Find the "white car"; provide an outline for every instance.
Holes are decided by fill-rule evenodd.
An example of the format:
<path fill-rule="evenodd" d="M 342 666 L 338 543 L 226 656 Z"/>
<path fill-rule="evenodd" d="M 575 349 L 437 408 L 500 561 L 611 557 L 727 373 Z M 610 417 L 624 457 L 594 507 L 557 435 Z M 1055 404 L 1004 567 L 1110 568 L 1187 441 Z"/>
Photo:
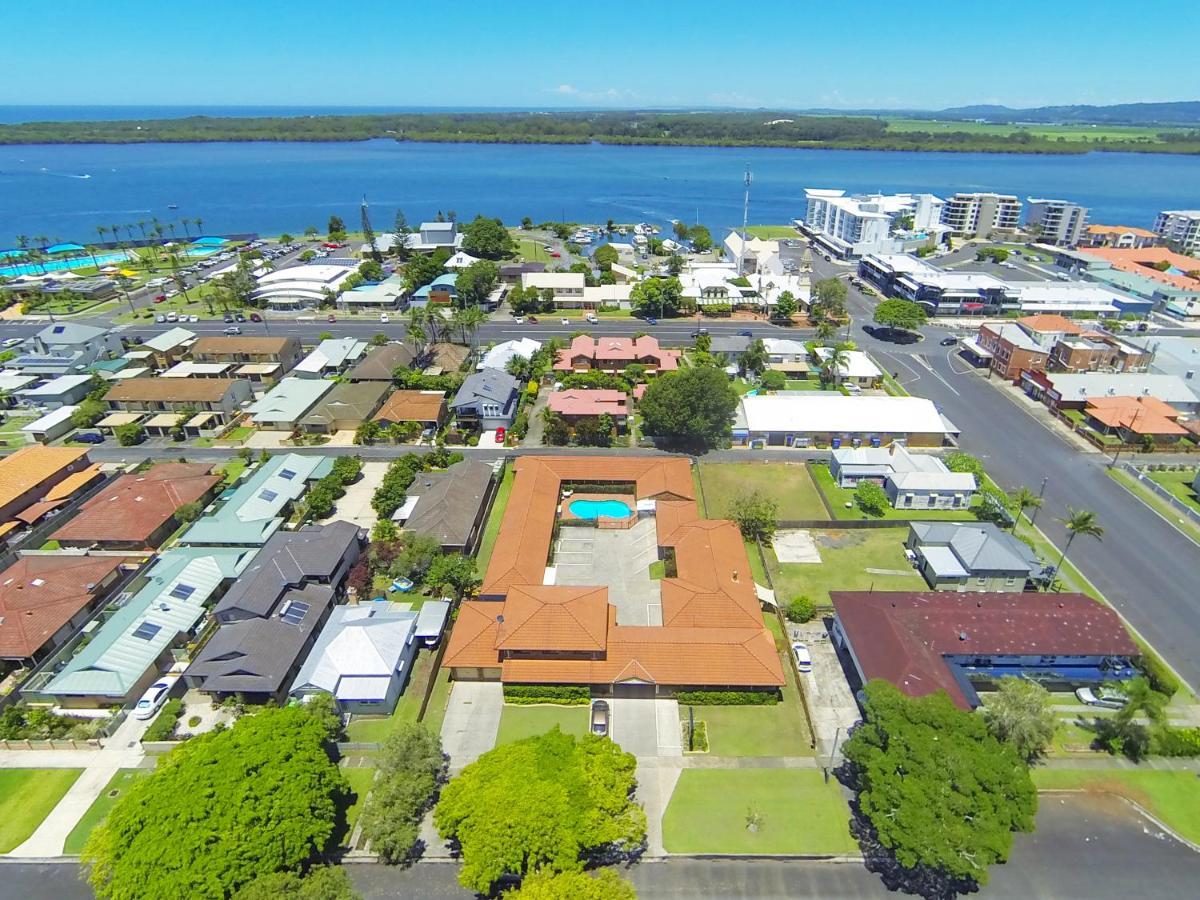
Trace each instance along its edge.
<path fill-rule="evenodd" d="M 1092 689 L 1087 687 L 1076 689 L 1075 694 L 1078 700 L 1085 705 L 1111 709 L 1120 709 L 1126 705 L 1126 699 L 1115 690 L 1103 688 Z"/>
<path fill-rule="evenodd" d="M 146 720 L 154 717 L 166 701 L 171 690 L 178 679 L 174 676 L 164 676 L 151 685 L 138 701 L 134 708 L 133 713 L 134 718 L 140 720 Z"/>
<path fill-rule="evenodd" d="M 199 322 L 199 316 L 196 314 L 189 314 L 186 320 L 190 323 L 195 323 Z"/>
<path fill-rule="evenodd" d="M 23 338 L 10 338 L 4 340 L 0 346 L 7 348 L 14 347 L 23 343 Z"/>
<path fill-rule="evenodd" d="M 525 321 L 524 316 L 514 316 L 513 319 L 514 323 L 518 325 L 523 325 Z"/>
<path fill-rule="evenodd" d="M 806 644 L 799 642 L 795 642 L 791 646 L 796 661 L 797 669 L 800 673 L 808 673 L 812 671 L 812 660 L 810 651 Z"/>
<path fill-rule="evenodd" d="M 390 320 L 388 314 L 382 312 L 379 319 L 380 323 L 385 324 L 389 323 Z"/>
<path fill-rule="evenodd" d="M 560 319 L 561 325 L 566 326 L 570 325 L 570 321 L 569 319 L 564 317 Z"/>

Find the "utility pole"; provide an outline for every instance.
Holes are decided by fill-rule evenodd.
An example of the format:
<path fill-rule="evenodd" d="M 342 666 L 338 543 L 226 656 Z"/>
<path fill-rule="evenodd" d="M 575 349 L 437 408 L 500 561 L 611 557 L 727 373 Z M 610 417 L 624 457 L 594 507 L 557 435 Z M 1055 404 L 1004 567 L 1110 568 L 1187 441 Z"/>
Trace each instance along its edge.
<path fill-rule="evenodd" d="M 1041 506 L 1041 504 L 1048 481 L 1048 476 L 1044 476 L 1042 480 L 1038 495 L 1039 503 L 1033 508 L 1033 512 L 1030 518 L 1029 523 L 1032 529 L 1035 523 L 1037 514 Z"/>
<path fill-rule="evenodd" d="M 752 174 L 748 165 L 747 165 L 744 177 L 744 182 L 745 190 L 744 195 L 743 220 L 741 234 L 741 243 L 738 261 L 737 273 L 740 278 L 744 273 L 744 262 L 747 237 L 748 219 L 748 212 L 750 192 L 750 188 L 752 181 Z"/>
<path fill-rule="evenodd" d="M 1129 430 L 1131 434 L 1135 434 L 1135 429 L 1138 418 L 1145 409 L 1144 405 L 1139 402 L 1138 407 L 1133 416 L 1130 423 Z M 1108 468 L 1114 468 L 1118 461 L 1124 445 L 1119 445 L 1112 459 L 1109 463 Z"/>

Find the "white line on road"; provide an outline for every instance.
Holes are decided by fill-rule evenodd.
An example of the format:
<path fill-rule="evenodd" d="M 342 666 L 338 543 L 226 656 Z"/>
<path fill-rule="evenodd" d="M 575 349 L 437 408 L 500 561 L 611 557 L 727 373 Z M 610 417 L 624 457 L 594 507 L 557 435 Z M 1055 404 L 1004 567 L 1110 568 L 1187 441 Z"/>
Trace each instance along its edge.
<path fill-rule="evenodd" d="M 930 374 L 944 385 L 949 390 L 957 396 L 960 396 L 959 391 L 954 387 L 939 373 L 934 368 L 931 362 L 923 355 L 918 355 L 913 357 L 923 366 L 928 370 Z"/>

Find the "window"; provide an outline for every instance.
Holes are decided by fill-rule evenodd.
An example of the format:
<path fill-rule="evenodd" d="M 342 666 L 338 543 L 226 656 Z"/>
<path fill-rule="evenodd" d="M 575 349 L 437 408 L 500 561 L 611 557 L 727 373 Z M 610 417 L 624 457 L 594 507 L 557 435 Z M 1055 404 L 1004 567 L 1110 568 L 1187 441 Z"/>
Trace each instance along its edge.
<path fill-rule="evenodd" d="M 133 637 L 148 641 L 154 638 L 161 630 L 161 626 L 151 622 L 143 621 L 132 634 Z"/>
<path fill-rule="evenodd" d="M 169 592 L 169 596 L 177 599 L 184 600 L 188 599 L 195 592 L 195 587 L 184 583 L 179 583 Z"/>
<path fill-rule="evenodd" d="M 1008 576 L 1005 580 L 1005 585 L 1010 587 L 1015 585 L 1017 579 L 1013 576 Z"/>
<path fill-rule="evenodd" d="M 976 580 L 977 585 L 982 586 L 986 585 L 986 581 L 987 581 L 986 577 L 978 577 Z"/>
<path fill-rule="evenodd" d="M 260 499 L 270 502 L 275 500 L 278 496 L 277 492 L 267 489 L 263 489 L 259 495 Z"/>

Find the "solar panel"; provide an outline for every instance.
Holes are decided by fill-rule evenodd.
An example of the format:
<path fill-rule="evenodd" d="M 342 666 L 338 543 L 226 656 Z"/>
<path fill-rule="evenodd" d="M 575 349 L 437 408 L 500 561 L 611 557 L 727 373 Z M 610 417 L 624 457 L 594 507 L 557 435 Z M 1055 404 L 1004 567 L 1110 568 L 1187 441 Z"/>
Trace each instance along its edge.
<path fill-rule="evenodd" d="M 265 489 L 260 492 L 259 497 L 264 500 L 269 502 L 275 500 L 278 496 L 277 492 L 267 489 Z"/>
<path fill-rule="evenodd" d="M 309 609 L 309 604 L 297 601 L 293 601 L 289 605 L 287 609 L 282 613 L 281 618 L 284 622 L 295 625 L 299 625 L 302 621 Z"/>
<path fill-rule="evenodd" d="M 294 470 L 283 468 L 278 474 L 279 477 L 285 480 L 291 480 L 295 478 L 297 474 Z"/>
<path fill-rule="evenodd" d="M 133 633 L 133 637 L 139 638 L 148 641 L 155 637 L 161 629 L 161 626 L 150 622 L 142 622 Z"/>
<path fill-rule="evenodd" d="M 175 586 L 169 593 L 169 596 L 179 599 L 184 600 L 188 599 L 195 591 L 195 587 L 181 583 Z"/>

